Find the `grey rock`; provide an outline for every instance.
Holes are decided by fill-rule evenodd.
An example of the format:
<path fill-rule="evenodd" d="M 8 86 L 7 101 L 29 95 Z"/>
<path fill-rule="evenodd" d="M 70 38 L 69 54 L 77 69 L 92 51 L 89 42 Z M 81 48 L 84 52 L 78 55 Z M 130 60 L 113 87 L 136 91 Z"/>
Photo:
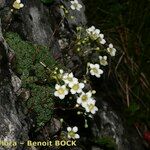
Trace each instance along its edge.
<path fill-rule="evenodd" d="M 13 72 L 11 76 L 11 81 L 14 91 L 15 92 L 16 92 L 21 88 L 22 84 L 22 81 L 18 78 L 20 77 L 17 77 Z"/>
<path fill-rule="evenodd" d="M 0 141 L 13 141 L 17 142 L 22 141 L 26 141 L 28 138 L 28 133 L 27 126 L 24 120 L 24 116 L 20 111 L 19 115 L 16 108 L 16 103 L 17 99 L 13 90 L 11 83 L 11 76 L 10 69 L 11 69 L 8 62 L 8 56 L 7 56 L 9 49 L 7 44 L 3 37 L 1 30 L 1 22 L 0 25 Z M 7 149 L 8 150 L 14 150 L 18 148 L 13 147 L 3 147 L 3 149 L 0 145 L 0 149 L 3 150 Z M 20 150 L 21 148 L 21 146 L 17 146 Z"/>
<path fill-rule="evenodd" d="M 51 51 L 53 55 L 56 59 L 60 58 L 61 56 L 60 50 L 58 42 L 55 38 L 54 36 L 54 32 L 52 28 L 52 24 L 51 15 L 49 11 L 49 8 L 42 3 L 41 0 L 29 0 L 31 1 L 26 1 L 23 8 L 14 15 L 17 19 L 13 19 L 13 20 L 11 23 L 10 27 L 14 33 L 15 32 L 16 32 L 20 34 L 22 38 L 36 44 L 45 46 L 50 47 Z"/>
<path fill-rule="evenodd" d="M 3 8 L 5 5 L 5 0 L 0 0 L 0 8 Z"/>
<path fill-rule="evenodd" d="M 35 0 L 30 0 L 25 3 L 25 6 L 18 14 L 21 20 L 21 24 L 18 24 L 18 26 L 21 25 L 20 28 L 23 33 L 23 36 L 28 40 L 32 42 L 35 42 L 36 44 L 43 45 L 47 46 L 50 45 L 51 40 L 53 32 L 51 29 L 50 21 L 48 15 L 49 17 L 49 10 L 42 4 L 40 0 L 34 1 Z"/>
<path fill-rule="evenodd" d="M 105 137 L 111 137 L 115 141 L 118 150 L 130 150 L 134 149 L 139 150 L 143 150 L 143 146 L 140 144 L 137 146 L 136 142 L 137 143 L 140 143 L 139 139 L 136 134 L 128 133 L 127 127 L 124 127 L 124 125 L 122 121 L 120 116 L 118 116 L 116 112 L 108 105 L 108 103 L 102 100 L 99 100 L 99 98 L 97 98 L 98 102 L 97 105 L 99 108 L 99 110 L 94 120 L 92 127 L 92 132 L 95 138 L 96 137 L 100 137 L 98 138 Z M 131 137 L 135 140 L 131 140 L 126 137 Z"/>
<path fill-rule="evenodd" d="M 104 150 L 100 148 L 99 147 L 94 146 L 93 145 L 92 150 Z"/>
<path fill-rule="evenodd" d="M 52 118 L 50 125 L 50 132 L 51 136 L 56 134 L 61 128 L 61 122 L 57 119 L 56 118 Z"/>

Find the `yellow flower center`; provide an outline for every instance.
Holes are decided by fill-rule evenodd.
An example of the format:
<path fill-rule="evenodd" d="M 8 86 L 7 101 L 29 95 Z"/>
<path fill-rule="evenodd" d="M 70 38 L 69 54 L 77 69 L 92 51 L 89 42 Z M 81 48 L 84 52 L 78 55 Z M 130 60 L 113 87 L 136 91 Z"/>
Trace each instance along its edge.
<path fill-rule="evenodd" d="M 87 101 L 87 95 L 83 95 L 82 98 L 83 103 L 84 102 Z"/>
<path fill-rule="evenodd" d="M 79 89 L 79 84 L 75 84 L 72 88 L 73 89 L 76 91 Z"/>
<path fill-rule="evenodd" d="M 106 60 L 102 59 L 101 62 L 103 64 L 107 63 L 106 62 Z"/>
<path fill-rule="evenodd" d="M 58 91 L 59 94 L 64 94 L 64 89 L 62 88 L 61 87 Z"/>
<path fill-rule="evenodd" d="M 98 38 L 97 35 L 92 33 L 91 38 L 91 39 L 96 40 Z"/>
<path fill-rule="evenodd" d="M 73 78 L 69 77 L 66 79 L 71 82 L 72 80 L 73 82 Z"/>
<path fill-rule="evenodd" d="M 78 3 L 74 3 L 73 5 L 76 9 L 78 7 Z"/>
<path fill-rule="evenodd" d="M 90 111 L 92 111 L 94 109 L 95 105 L 91 104 L 88 106 Z"/>
<path fill-rule="evenodd" d="M 113 51 L 113 48 L 109 48 L 110 53 L 114 52 Z"/>
<path fill-rule="evenodd" d="M 68 133 L 70 137 L 75 137 L 75 132 L 71 131 Z"/>
<path fill-rule="evenodd" d="M 98 70 L 96 68 L 92 68 L 92 69 L 94 73 L 98 73 Z"/>

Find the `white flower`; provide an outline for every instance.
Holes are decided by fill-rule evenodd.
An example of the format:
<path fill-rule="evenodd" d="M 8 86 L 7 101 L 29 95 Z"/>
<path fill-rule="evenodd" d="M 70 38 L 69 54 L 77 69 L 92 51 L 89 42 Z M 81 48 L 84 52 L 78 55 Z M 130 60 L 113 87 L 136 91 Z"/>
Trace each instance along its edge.
<path fill-rule="evenodd" d="M 106 42 L 106 40 L 104 38 L 104 34 L 99 34 L 99 41 L 101 44 L 105 44 Z"/>
<path fill-rule="evenodd" d="M 108 65 L 107 58 L 107 56 L 99 56 L 100 64 L 104 66 Z"/>
<path fill-rule="evenodd" d="M 108 46 L 107 51 L 111 56 L 115 56 L 116 52 L 116 50 L 113 46 L 113 44 L 109 44 L 109 48 Z"/>
<path fill-rule="evenodd" d="M 100 30 L 95 28 L 96 27 L 92 26 L 91 27 L 86 30 L 86 31 L 89 35 L 92 40 L 95 40 L 99 38 Z"/>
<path fill-rule="evenodd" d="M 91 28 L 86 29 L 86 31 L 88 34 L 92 34 L 95 30 L 96 28 L 93 26 L 89 27 Z"/>
<path fill-rule="evenodd" d="M 103 74 L 103 70 L 100 69 L 100 65 L 98 64 L 91 64 L 89 65 L 90 69 L 90 74 L 93 76 L 97 76 L 95 77 L 100 78 L 101 74 Z"/>
<path fill-rule="evenodd" d="M 25 7 L 24 6 L 24 4 L 20 2 L 22 1 L 20 0 L 16 0 L 15 2 L 14 0 L 13 7 L 13 8 L 18 9 Z"/>
<path fill-rule="evenodd" d="M 86 29 L 86 31 L 92 40 L 97 40 L 98 39 L 101 44 L 105 44 L 106 42 L 104 38 L 104 35 L 100 33 L 100 30 L 95 28 L 94 26 L 89 27 L 91 28 Z"/>
<path fill-rule="evenodd" d="M 64 99 L 65 97 L 68 93 L 68 88 L 67 90 L 66 85 L 61 85 L 63 86 L 56 84 L 55 87 L 56 91 L 54 93 L 55 96 L 61 98 L 59 99 Z"/>
<path fill-rule="evenodd" d="M 91 100 L 90 103 L 87 104 L 85 108 L 86 112 L 93 114 L 97 113 L 95 112 L 98 111 L 98 109 L 95 105 L 96 101 L 95 100 Z"/>
<path fill-rule="evenodd" d="M 63 69 L 61 69 L 59 70 L 60 74 L 63 74 L 64 73 Z"/>
<path fill-rule="evenodd" d="M 74 126 L 76 127 L 70 128 L 72 127 L 67 127 L 68 134 L 68 138 L 71 139 L 79 139 L 81 137 L 77 134 L 78 128 L 79 127 Z"/>
<path fill-rule="evenodd" d="M 71 1 L 71 8 L 72 10 L 76 10 L 80 11 L 80 10 L 82 7 L 81 3 L 80 5 L 78 1 L 79 0 L 75 0 Z"/>
<path fill-rule="evenodd" d="M 74 77 L 73 73 L 68 74 L 70 73 L 65 73 L 63 76 L 63 81 L 67 84 L 74 83 L 72 82 L 78 81 L 78 79 Z"/>
<path fill-rule="evenodd" d="M 70 92 L 73 94 L 80 93 L 82 92 L 82 90 L 84 87 L 85 86 L 84 83 L 80 83 L 76 80 L 73 82 L 69 83 L 69 87 L 71 88 Z"/>
<path fill-rule="evenodd" d="M 80 97 L 77 98 L 77 103 L 82 105 L 84 108 L 86 106 L 88 102 L 90 102 L 92 94 L 92 92 L 90 91 L 86 93 L 82 92 L 80 96 Z"/>

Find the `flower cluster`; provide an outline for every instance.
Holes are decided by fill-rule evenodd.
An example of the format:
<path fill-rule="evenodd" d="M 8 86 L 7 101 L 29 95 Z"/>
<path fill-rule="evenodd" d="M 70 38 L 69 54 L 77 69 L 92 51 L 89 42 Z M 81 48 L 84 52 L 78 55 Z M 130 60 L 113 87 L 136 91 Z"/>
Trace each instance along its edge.
<path fill-rule="evenodd" d="M 104 34 L 100 33 L 100 30 L 95 28 L 94 26 L 89 27 L 91 28 L 86 29 L 87 32 L 89 36 L 92 40 L 98 40 L 101 44 L 105 44 L 106 42 L 104 38 Z"/>
<path fill-rule="evenodd" d="M 20 2 L 22 1 L 20 0 L 15 0 L 13 4 L 13 8 L 18 9 L 18 10 L 24 7 L 24 4 Z"/>
<path fill-rule="evenodd" d="M 91 28 L 86 29 L 86 33 L 87 33 L 89 38 L 94 41 L 96 41 L 95 44 L 98 47 L 94 48 L 98 53 L 101 53 L 101 51 L 108 53 L 111 56 L 115 56 L 116 54 L 116 49 L 112 46 L 114 45 L 110 43 L 108 48 L 105 49 L 105 46 L 104 48 L 106 41 L 104 38 L 104 37 L 103 33 L 102 35 L 99 29 L 97 29 L 93 26 L 89 27 Z M 93 76 L 97 76 L 95 77 L 100 78 L 103 73 L 103 71 L 104 70 L 100 69 L 100 65 L 103 66 L 107 66 L 108 64 L 107 57 L 106 55 L 102 56 L 101 55 L 97 56 L 99 57 L 99 63 L 94 63 L 96 64 L 91 63 L 87 63 L 87 73 L 89 73 Z M 100 46 L 96 44 L 97 42 L 97 41 L 101 44 L 103 45 L 101 46 Z M 93 49 L 92 46 L 91 49 Z"/>
<path fill-rule="evenodd" d="M 91 28 L 85 29 L 81 27 L 77 27 L 77 42 L 75 43 L 75 47 L 77 50 L 79 55 L 79 57 L 81 52 L 81 56 L 87 57 L 93 53 L 97 54 L 94 56 L 98 55 L 98 59 L 94 61 L 92 60 L 93 63 L 88 62 L 87 65 L 87 72 L 85 76 L 85 80 L 88 75 L 89 74 L 98 78 L 102 77 L 101 76 L 104 72 L 102 69 L 103 67 L 108 65 L 108 58 L 107 53 L 111 56 L 115 56 L 116 52 L 116 50 L 111 43 L 108 47 L 105 48 L 106 44 L 106 40 L 104 39 L 104 35 L 101 33 L 99 29 L 96 29 L 93 25 Z M 73 108 L 79 108 L 81 111 L 78 111 L 77 114 L 82 114 L 87 115 L 90 117 L 95 114 L 98 110 L 98 109 L 95 104 L 96 104 L 96 100 L 93 97 L 93 93 L 94 95 L 96 91 L 93 92 L 91 89 L 87 91 L 86 84 L 86 80 L 81 82 L 75 77 L 74 76 L 72 72 L 70 73 L 66 73 L 62 70 L 60 70 L 58 74 L 60 80 L 62 80 L 58 82 L 60 83 L 55 85 L 55 90 L 54 95 L 60 99 L 64 99 L 69 93 L 73 95 L 73 96 L 76 100 L 76 106 Z M 75 132 L 79 131 L 77 127 L 70 128 L 72 127 L 68 127 L 67 129 L 68 133 L 68 138 L 77 139 L 79 138 L 79 135 Z M 72 5 L 71 8 L 74 10 L 79 10 L 80 4 L 78 4 L 77 0 L 73 1 L 71 1 Z M 85 119 L 85 127 L 88 127 L 87 122 Z M 86 49 L 86 51 L 82 51 L 82 49 Z M 102 54 L 101 56 L 101 51 L 103 52 Z M 99 62 L 96 61 L 99 59 Z M 83 113 L 82 111 L 83 109 L 84 111 Z M 76 6 L 75 4 L 76 1 Z M 105 55 L 103 54 L 106 53 Z"/>
<path fill-rule="evenodd" d="M 98 109 L 95 105 L 95 101 L 92 97 L 92 93 L 91 91 L 85 92 L 84 91 L 85 83 L 79 82 L 79 80 L 75 77 L 74 77 L 73 73 L 63 73 L 62 69 L 60 72 L 62 80 L 65 83 L 62 85 L 57 84 L 55 85 L 55 89 L 56 91 L 54 93 L 55 96 L 61 99 L 64 99 L 66 95 L 68 95 L 70 91 L 71 94 L 76 96 L 77 98 L 77 104 L 81 105 L 86 111 L 88 113 L 95 114 Z M 101 71 L 102 73 L 102 70 Z"/>
<path fill-rule="evenodd" d="M 72 10 L 76 10 L 80 11 L 80 10 L 82 7 L 81 3 L 80 5 L 78 1 L 79 0 L 75 0 L 71 1 L 71 8 Z"/>

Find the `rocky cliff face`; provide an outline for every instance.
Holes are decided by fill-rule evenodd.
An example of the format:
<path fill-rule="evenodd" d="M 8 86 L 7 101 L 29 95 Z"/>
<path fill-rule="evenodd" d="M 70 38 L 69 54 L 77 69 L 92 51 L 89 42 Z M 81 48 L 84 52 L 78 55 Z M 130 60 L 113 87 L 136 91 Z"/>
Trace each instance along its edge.
<path fill-rule="evenodd" d="M 5 17 L 3 17 L 3 25 L 5 28 L 7 23 L 9 23 L 9 27 L 7 29 L 20 34 L 22 38 L 32 43 L 46 46 L 50 47 L 54 57 L 61 62 L 63 62 L 63 56 L 61 52 L 61 48 L 66 44 L 63 42 L 59 43 L 59 40 L 63 41 L 64 38 L 70 41 L 74 33 L 74 27 L 82 25 L 86 25 L 87 21 L 84 12 L 84 7 L 79 13 L 75 13 L 69 9 L 70 13 L 70 17 L 63 19 L 64 15 L 62 9 L 58 5 L 62 4 L 68 8 L 70 6 L 69 2 L 61 0 L 56 0 L 53 4 L 49 6 L 45 5 L 39 0 L 26 0 L 25 3 L 25 7 L 12 15 L 5 7 Z M 20 83 L 19 79 L 11 81 L 14 79 L 14 75 L 11 70 L 11 63 L 10 61 L 13 54 L 3 37 L 0 23 L 0 140 L 19 141 L 27 141 L 29 132 L 27 129 L 27 125 L 25 121 L 24 122 L 25 117 L 21 111 L 21 109 L 16 105 L 17 101 L 16 92 L 20 87 Z M 124 138 L 125 130 L 124 126 L 119 116 L 109 105 L 109 108 L 107 104 L 108 103 L 98 97 L 97 98 L 99 105 L 100 110 L 97 115 L 97 117 L 92 123 L 92 127 L 91 129 L 95 137 L 99 136 L 100 137 L 106 136 L 110 136 L 115 139 L 115 142 L 119 150 L 129 150 L 131 149 L 142 150 L 142 147 L 135 147 L 140 143 L 135 143 L 135 146 L 130 144 L 131 141 L 128 141 L 128 139 Z M 76 76 L 81 74 L 82 63 L 80 59 L 76 56 L 69 52 L 69 54 L 72 58 L 67 65 L 68 68 L 72 68 L 76 65 L 78 65 L 78 68 L 76 72 Z M 20 150 L 24 148 L 19 147 L 17 148 L 0 148 L 0 150 L 7 149 L 11 150 L 16 149 Z M 4 7 L 6 3 L 2 0 L 0 3 L 0 9 Z M 100 150 L 99 147 L 90 146 L 92 150 Z M 70 19 L 72 15 L 76 19 Z M 53 131 L 54 134 L 58 131 Z M 83 5 L 81 1 L 79 2 Z M 76 148 L 78 150 L 81 148 Z"/>

